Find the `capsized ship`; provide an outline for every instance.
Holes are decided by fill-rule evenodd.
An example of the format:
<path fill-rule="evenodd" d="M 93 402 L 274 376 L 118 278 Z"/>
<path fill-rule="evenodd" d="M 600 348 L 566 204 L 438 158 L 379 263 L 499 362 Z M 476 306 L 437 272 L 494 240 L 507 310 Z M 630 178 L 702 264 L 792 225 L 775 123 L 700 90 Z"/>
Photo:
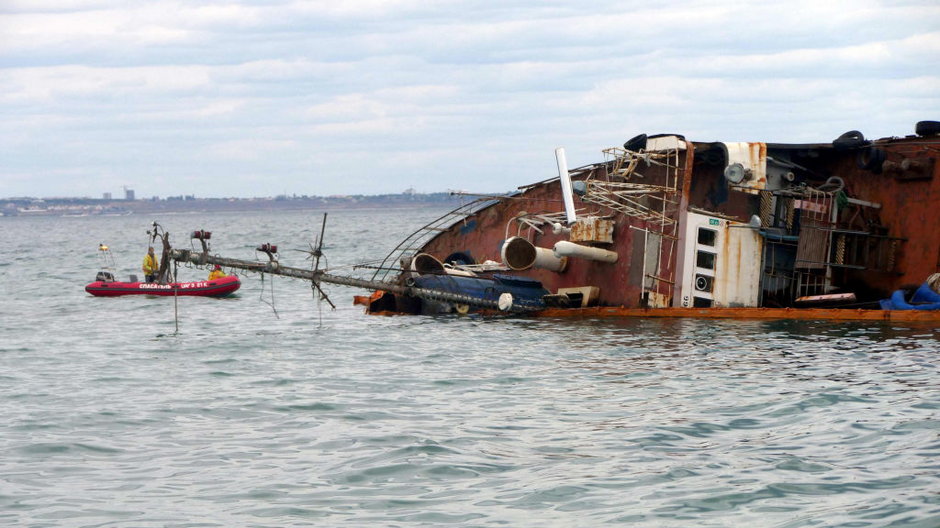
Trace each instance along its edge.
<path fill-rule="evenodd" d="M 319 268 L 320 246 L 312 251 L 314 269 L 284 267 L 270 244 L 259 246 L 269 262 L 246 261 L 210 254 L 204 239 L 202 253 L 174 249 L 167 254 L 175 261 L 201 265 L 212 264 L 309 280 L 325 296 L 320 283 L 339 284 L 372 290 L 374 294 L 355 298 L 371 313 L 431 314 L 497 311 L 556 316 L 659 316 L 899 320 L 940 322 L 940 163 L 940 121 L 921 121 L 912 135 L 868 140 L 858 131 L 847 132 L 829 143 L 695 142 L 677 134 L 638 135 L 618 147 L 603 149 L 604 160 L 569 171 L 562 148 L 556 151 L 560 176 L 522 187 L 508 195 L 478 196 L 405 237 L 367 277 L 340 276 Z"/>
<path fill-rule="evenodd" d="M 568 171 L 562 149 L 556 151 L 560 177 L 528 185 L 509 195 L 480 197 L 417 231 L 390 254 L 372 278 L 402 284 L 425 285 L 495 298 L 507 281 L 526 280 L 533 289 L 529 302 L 556 316 L 576 308 L 597 314 L 862 318 L 885 316 L 875 312 L 932 309 L 933 296 L 911 300 L 909 293 L 940 270 L 940 168 L 936 162 L 940 148 L 940 123 L 926 120 L 915 127 L 916 135 L 868 140 L 858 131 L 850 131 L 828 143 L 694 142 L 678 134 L 638 135 L 619 147 L 603 149 L 603 161 Z M 458 303 L 420 301 L 399 294 L 377 295 L 361 300 L 372 311 L 422 313 L 467 309 Z"/>

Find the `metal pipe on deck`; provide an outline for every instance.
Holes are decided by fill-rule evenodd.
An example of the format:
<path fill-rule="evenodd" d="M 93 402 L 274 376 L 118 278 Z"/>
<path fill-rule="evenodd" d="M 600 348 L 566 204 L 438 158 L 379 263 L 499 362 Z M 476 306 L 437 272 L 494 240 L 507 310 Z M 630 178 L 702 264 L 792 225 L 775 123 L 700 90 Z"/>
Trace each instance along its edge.
<path fill-rule="evenodd" d="M 573 257 L 609 263 L 615 263 L 618 259 L 618 255 L 616 252 L 595 247 L 585 246 L 567 241 L 560 241 L 555 243 L 554 248 L 554 254 L 558 257 Z"/>
<path fill-rule="evenodd" d="M 526 270 L 533 267 L 562 273 L 566 269 L 567 258 L 555 256 L 552 250 L 536 246 L 523 237 L 511 237 L 504 242 L 500 251 L 502 262 L 509 268 L 517 271 Z"/>

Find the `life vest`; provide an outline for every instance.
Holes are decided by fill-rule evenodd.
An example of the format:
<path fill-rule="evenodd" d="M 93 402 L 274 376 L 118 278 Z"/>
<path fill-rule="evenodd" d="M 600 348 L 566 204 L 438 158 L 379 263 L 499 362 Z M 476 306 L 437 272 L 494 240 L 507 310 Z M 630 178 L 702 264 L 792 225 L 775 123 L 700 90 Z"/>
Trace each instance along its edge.
<path fill-rule="evenodd" d="M 142 268 L 144 273 L 148 275 L 154 274 L 158 271 L 159 267 L 158 259 L 154 256 L 152 256 L 148 253 L 143 260 L 143 264 Z"/>

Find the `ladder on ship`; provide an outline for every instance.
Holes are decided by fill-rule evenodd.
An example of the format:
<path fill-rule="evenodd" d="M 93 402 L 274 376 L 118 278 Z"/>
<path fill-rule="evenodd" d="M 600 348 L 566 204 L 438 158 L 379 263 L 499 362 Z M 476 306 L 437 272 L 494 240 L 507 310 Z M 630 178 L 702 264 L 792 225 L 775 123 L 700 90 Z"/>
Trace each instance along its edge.
<path fill-rule="evenodd" d="M 644 232 L 644 266 L 643 289 L 644 303 L 648 306 L 666 306 L 670 302 L 676 282 L 674 268 L 670 276 L 662 276 L 661 270 L 667 269 L 675 257 L 678 238 L 679 183 L 685 172 L 684 168 L 679 165 L 681 149 L 677 147 L 651 151 L 640 150 L 636 151 L 616 147 L 603 150 L 610 168 L 606 179 L 587 178 L 583 201 L 597 204 L 618 212 L 636 223 L 630 227 Z M 648 176 L 639 171 L 641 167 L 663 171 L 659 184 L 643 183 Z"/>
<path fill-rule="evenodd" d="M 387 255 L 376 268 L 371 280 L 387 281 L 390 273 L 400 271 L 402 262 L 415 256 L 425 245 L 442 232 L 446 231 L 459 222 L 466 220 L 469 216 L 499 201 L 490 197 L 481 197 L 461 205 L 419 228 L 404 239 L 393 249 Z"/>
<path fill-rule="evenodd" d="M 680 176 L 684 171 L 679 165 L 679 157 L 680 149 L 674 148 L 649 152 L 642 151 L 633 151 L 617 147 L 602 150 L 611 165 L 611 170 L 606 180 L 590 179 L 586 181 L 587 187 L 584 200 L 600 204 L 619 212 L 628 217 L 657 224 L 666 232 L 670 225 L 677 224 L 678 188 Z M 638 170 L 641 162 L 647 167 L 654 167 L 664 171 L 661 185 L 642 182 L 647 177 Z"/>

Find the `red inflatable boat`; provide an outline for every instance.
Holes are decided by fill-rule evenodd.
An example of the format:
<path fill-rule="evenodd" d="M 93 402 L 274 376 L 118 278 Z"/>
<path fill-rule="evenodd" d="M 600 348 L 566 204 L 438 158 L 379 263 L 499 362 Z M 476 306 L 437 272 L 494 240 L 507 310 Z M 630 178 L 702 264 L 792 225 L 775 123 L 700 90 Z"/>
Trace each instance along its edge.
<path fill-rule="evenodd" d="M 196 296 L 219 297 L 227 296 L 240 288 L 240 280 L 235 274 L 218 279 L 164 284 L 140 282 L 96 281 L 87 285 L 85 291 L 94 296 L 102 296 L 107 297 L 129 295 L 184 296 Z"/>

